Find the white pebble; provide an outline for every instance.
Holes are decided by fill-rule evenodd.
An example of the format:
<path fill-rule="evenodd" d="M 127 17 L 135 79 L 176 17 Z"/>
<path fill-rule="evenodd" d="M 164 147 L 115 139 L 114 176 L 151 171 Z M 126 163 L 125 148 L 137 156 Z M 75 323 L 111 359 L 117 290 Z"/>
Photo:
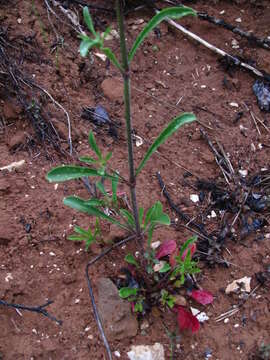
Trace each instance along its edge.
<path fill-rule="evenodd" d="M 229 318 L 225 318 L 224 322 L 225 324 L 229 322 Z"/>
<path fill-rule="evenodd" d="M 196 194 L 191 194 L 190 196 L 190 200 L 195 203 L 199 202 L 199 196 Z"/>
<path fill-rule="evenodd" d="M 116 357 L 120 358 L 121 356 L 119 351 L 115 351 L 114 354 Z"/>
<path fill-rule="evenodd" d="M 56 256 L 56 254 L 55 253 L 51 251 L 49 254 L 51 256 Z"/>
<path fill-rule="evenodd" d="M 232 107 L 237 107 L 238 108 L 239 107 L 238 103 L 234 102 L 231 102 L 229 105 Z"/>
<path fill-rule="evenodd" d="M 242 21 L 243 20 L 239 17 L 240 18 L 235 19 L 236 22 L 241 23 Z"/>

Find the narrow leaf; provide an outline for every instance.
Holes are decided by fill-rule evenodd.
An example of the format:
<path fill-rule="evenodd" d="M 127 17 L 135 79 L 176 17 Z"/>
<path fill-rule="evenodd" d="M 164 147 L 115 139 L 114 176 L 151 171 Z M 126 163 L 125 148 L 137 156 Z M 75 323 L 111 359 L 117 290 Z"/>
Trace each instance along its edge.
<path fill-rule="evenodd" d="M 63 166 L 57 167 L 49 171 L 46 177 L 49 182 L 62 182 L 74 179 L 78 179 L 83 177 L 86 176 L 99 176 L 99 175 L 96 169 L 92 169 L 87 167 L 83 167 L 70 165 L 65 165 Z M 111 176 L 107 175 L 105 176 L 111 178 Z"/>
<path fill-rule="evenodd" d="M 133 296 L 137 294 L 138 289 L 136 288 L 135 288 L 124 287 L 119 290 L 119 296 L 124 299 L 128 298 L 129 296 Z"/>
<path fill-rule="evenodd" d="M 182 126 L 187 123 L 193 122 L 196 118 L 194 114 L 192 113 L 184 113 L 178 117 L 174 118 L 164 130 L 162 131 L 158 137 L 150 147 L 147 152 L 144 158 L 141 162 L 136 172 L 136 176 L 138 175 L 144 166 L 151 156 L 158 148 L 161 145 L 175 132 Z"/>
<path fill-rule="evenodd" d="M 173 240 L 167 240 L 169 241 L 165 241 L 161 244 L 155 257 L 158 259 L 162 258 L 171 254 L 176 250 L 177 246 L 176 242 Z"/>
<path fill-rule="evenodd" d="M 86 236 L 90 235 L 89 234 L 89 232 L 78 226 L 74 226 L 74 230 L 76 233 Z"/>
<path fill-rule="evenodd" d="M 171 266 L 167 263 L 165 262 L 164 266 L 159 270 L 159 273 L 165 273 L 169 271 L 170 269 L 171 271 Z"/>
<path fill-rule="evenodd" d="M 135 221 L 133 216 L 128 210 L 124 209 L 121 209 L 119 210 L 122 216 L 125 217 L 129 225 L 133 228 L 135 227 Z"/>
<path fill-rule="evenodd" d="M 113 203 L 116 203 L 117 201 L 117 189 L 119 178 L 117 177 L 114 178 L 116 179 L 113 179 L 111 183 L 112 185 L 112 199 Z"/>
<path fill-rule="evenodd" d="M 141 206 L 139 209 L 139 223 L 142 227 L 143 218 L 144 214 L 144 210 Z"/>
<path fill-rule="evenodd" d="M 164 213 L 162 214 L 158 217 L 158 218 L 153 221 L 162 225 L 166 225 L 169 226 L 170 224 L 170 219 L 168 215 Z"/>
<path fill-rule="evenodd" d="M 165 9 L 161 11 L 152 18 L 141 32 L 136 39 L 128 56 L 129 63 L 132 60 L 137 50 L 141 44 L 144 40 L 155 27 L 166 18 L 177 19 L 178 19 L 185 16 L 190 15 L 196 16 L 196 12 L 190 8 L 186 7 L 171 7 Z"/>
<path fill-rule="evenodd" d="M 117 68 L 121 71 L 120 72 L 124 73 L 124 70 L 120 63 L 118 61 L 115 55 L 110 49 L 106 47 L 105 48 L 101 47 L 103 48 L 101 49 L 108 58 L 116 67 Z"/>
<path fill-rule="evenodd" d="M 214 298 L 211 292 L 204 290 L 192 290 L 190 296 L 199 303 L 203 305 L 205 305 L 209 304 L 213 302 Z"/>
<path fill-rule="evenodd" d="M 79 160 L 86 163 L 93 164 L 91 163 L 95 163 L 98 161 L 93 158 L 88 156 L 82 156 L 84 157 L 80 157 Z"/>
<path fill-rule="evenodd" d="M 107 193 L 103 183 L 101 181 L 97 181 L 99 182 L 96 182 L 96 185 L 97 187 L 104 196 L 107 196 Z"/>
<path fill-rule="evenodd" d="M 92 131 L 90 131 L 89 134 L 89 139 L 88 137 L 89 144 L 100 160 L 102 159 L 102 155 L 100 150 L 96 142 L 94 135 Z"/>
<path fill-rule="evenodd" d="M 93 22 L 87 6 L 86 5 L 83 9 L 83 14 L 84 20 L 87 26 L 91 33 L 95 36 L 97 35 L 93 25 Z"/>
<path fill-rule="evenodd" d="M 88 205 L 87 202 L 80 198 L 75 196 L 70 196 L 65 198 L 64 197 L 63 203 L 68 206 L 76 210 L 87 213 L 87 214 L 95 216 L 106 220 L 119 226 L 119 227 L 127 229 L 127 227 L 112 217 L 107 215 L 102 211 L 95 207 Z"/>
<path fill-rule="evenodd" d="M 138 268 L 139 267 L 138 263 L 135 258 L 132 254 L 128 254 L 125 256 L 125 260 L 126 262 L 135 266 Z"/>
<path fill-rule="evenodd" d="M 197 240 L 197 236 L 194 236 L 192 237 L 185 242 L 182 246 L 180 252 L 180 258 L 182 258 L 185 252 L 185 257 L 187 254 L 186 250 L 191 250 L 191 245 L 195 243 Z"/>

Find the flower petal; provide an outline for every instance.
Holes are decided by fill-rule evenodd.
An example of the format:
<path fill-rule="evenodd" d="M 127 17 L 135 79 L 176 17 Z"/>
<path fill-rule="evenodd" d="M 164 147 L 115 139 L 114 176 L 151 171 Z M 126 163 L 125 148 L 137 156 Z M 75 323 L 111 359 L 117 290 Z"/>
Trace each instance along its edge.
<path fill-rule="evenodd" d="M 159 248 L 159 249 L 155 257 L 158 259 L 162 258 L 171 254 L 176 250 L 177 246 L 175 240 L 169 240 L 164 242 L 163 242 Z"/>
<path fill-rule="evenodd" d="M 199 303 L 203 305 L 206 305 L 212 303 L 214 299 L 213 295 L 209 291 L 203 290 L 192 290 L 190 296 Z"/>

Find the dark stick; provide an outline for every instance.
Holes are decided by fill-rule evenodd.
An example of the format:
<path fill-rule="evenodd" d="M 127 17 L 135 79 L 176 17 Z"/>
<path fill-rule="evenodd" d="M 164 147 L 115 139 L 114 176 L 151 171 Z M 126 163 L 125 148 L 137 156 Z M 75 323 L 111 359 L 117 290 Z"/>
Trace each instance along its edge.
<path fill-rule="evenodd" d="M 205 236 L 208 236 L 202 228 L 202 225 L 196 223 L 187 215 L 182 212 L 179 208 L 172 200 L 166 188 L 166 186 L 161 177 L 160 172 L 157 172 L 156 174 L 162 193 L 167 200 L 168 203 L 172 210 L 173 209 L 177 215 L 179 215 L 182 220 L 186 222 L 191 224 L 194 228 L 198 229 L 200 233 L 201 233 Z"/>
<path fill-rule="evenodd" d="M 212 16 L 209 16 L 207 13 L 203 12 L 198 12 L 198 17 L 203 20 L 207 21 L 211 23 L 224 28 L 231 31 L 236 34 L 246 38 L 247 39 L 252 43 L 254 43 L 258 46 L 263 48 L 267 50 L 270 50 L 270 41 L 266 39 L 261 39 L 257 37 L 250 32 L 249 31 L 245 31 L 238 27 L 228 23 L 221 19 L 216 18 Z"/>
<path fill-rule="evenodd" d="M 41 314 L 50 319 L 56 322 L 60 325 L 62 325 L 63 322 L 52 315 L 45 310 L 46 307 L 53 303 L 53 301 L 49 301 L 43 305 L 33 307 L 27 306 L 21 304 L 9 303 L 3 300 L 0 300 L 0 305 L 3 305 L 9 307 L 26 311 L 36 312 Z"/>
<path fill-rule="evenodd" d="M 87 263 L 86 268 L 86 275 L 89 292 L 89 294 L 91 301 L 93 309 L 95 319 L 100 333 L 109 358 L 111 360 L 112 360 L 112 355 L 108 341 L 104 332 L 101 320 L 99 315 L 94 296 L 90 278 L 89 274 L 89 270 L 90 266 L 91 266 L 110 252 L 114 249 L 136 238 L 136 235 L 132 235 L 115 244 L 108 248 L 89 262 Z"/>

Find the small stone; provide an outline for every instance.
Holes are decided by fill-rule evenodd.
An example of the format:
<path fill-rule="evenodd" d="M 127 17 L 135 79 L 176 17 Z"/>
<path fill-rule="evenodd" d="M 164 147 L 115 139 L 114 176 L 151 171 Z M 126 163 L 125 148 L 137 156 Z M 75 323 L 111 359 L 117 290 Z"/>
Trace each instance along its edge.
<path fill-rule="evenodd" d="M 116 101 L 123 102 L 123 84 L 120 79 L 116 78 L 107 78 L 102 82 L 101 87 L 104 94 L 108 99 L 112 101 Z"/>
<path fill-rule="evenodd" d="M 165 360 L 165 356 L 164 349 L 163 345 L 159 343 L 155 343 L 153 346 L 145 345 L 133 345 L 131 348 L 131 352 L 130 350 L 127 354 L 130 360 Z"/>
<path fill-rule="evenodd" d="M 235 19 L 236 22 L 241 23 L 242 21 L 243 20 L 239 17 L 240 18 Z"/>
<path fill-rule="evenodd" d="M 156 249 L 161 245 L 161 242 L 160 241 L 156 241 L 156 242 L 151 243 L 151 248 L 155 250 Z"/>
<path fill-rule="evenodd" d="M 174 295 L 175 300 L 175 304 L 181 306 L 185 306 L 183 307 L 187 306 L 187 302 L 185 298 L 186 297 L 184 297 L 180 295 Z"/>
<path fill-rule="evenodd" d="M 115 351 L 114 354 L 116 357 L 120 358 L 121 356 L 120 352 L 119 351 Z"/>
<path fill-rule="evenodd" d="M 232 107 L 234 107 L 238 108 L 239 107 L 238 103 L 234 102 L 232 102 L 228 104 Z"/>
<path fill-rule="evenodd" d="M 248 175 L 248 171 L 245 169 L 241 169 L 240 168 L 239 173 L 242 177 L 246 177 Z"/>
<path fill-rule="evenodd" d="M 199 202 L 199 196 L 196 194 L 191 194 L 190 196 L 190 200 L 195 203 Z"/>
<path fill-rule="evenodd" d="M 149 323 L 147 319 L 143 319 L 142 324 L 141 322 L 140 328 L 141 330 L 145 330 L 149 328 L 150 324 L 149 326 Z"/>
<path fill-rule="evenodd" d="M 225 318 L 224 321 L 225 324 L 229 322 L 229 318 Z"/>
<path fill-rule="evenodd" d="M 131 310 L 130 304 L 119 297 L 118 290 L 111 280 L 107 278 L 101 278 L 98 282 L 98 308 L 104 328 L 106 335 L 110 341 L 121 340 L 127 338 L 133 337 L 137 334 L 138 328 L 138 323 L 135 316 L 132 315 Z"/>
<path fill-rule="evenodd" d="M 251 281 L 251 277 L 249 277 L 245 276 L 245 277 L 235 280 L 226 287 L 225 293 L 228 294 L 233 293 L 231 292 L 236 292 L 240 291 L 241 292 L 245 292 L 249 293 L 251 291 L 250 282 Z"/>

